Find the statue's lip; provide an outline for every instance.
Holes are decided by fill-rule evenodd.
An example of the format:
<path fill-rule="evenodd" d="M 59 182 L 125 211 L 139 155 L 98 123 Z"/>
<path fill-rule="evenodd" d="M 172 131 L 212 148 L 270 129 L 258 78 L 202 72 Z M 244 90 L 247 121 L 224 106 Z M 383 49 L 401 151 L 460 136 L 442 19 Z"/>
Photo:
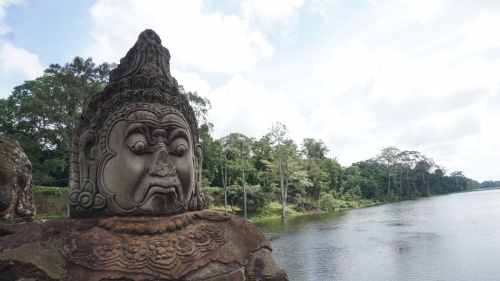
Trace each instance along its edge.
<path fill-rule="evenodd" d="M 174 193 L 174 195 L 178 197 L 179 191 L 180 186 L 178 178 L 170 178 L 168 179 L 156 180 L 152 180 L 148 182 L 147 187 L 143 192 L 140 201 L 139 199 L 137 205 L 141 205 L 148 201 L 153 194 L 161 193 L 166 194 L 170 193 Z"/>

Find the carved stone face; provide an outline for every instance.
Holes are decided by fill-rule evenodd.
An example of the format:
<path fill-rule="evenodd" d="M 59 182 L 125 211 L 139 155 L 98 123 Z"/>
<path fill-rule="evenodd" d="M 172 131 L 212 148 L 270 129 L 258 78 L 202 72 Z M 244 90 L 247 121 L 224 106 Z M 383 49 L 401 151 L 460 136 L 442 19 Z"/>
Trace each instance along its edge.
<path fill-rule="evenodd" d="M 178 213 L 187 209 L 198 181 L 198 175 L 201 163 L 201 148 L 193 144 L 188 125 L 184 118 L 174 111 L 168 111 L 164 114 L 142 109 L 131 113 L 111 125 L 107 133 L 106 140 L 108 152 L 101 160 L 99 177 L 102 189 L 109 194 L 114 208 L 124 213 L 135 212 L 158 215 Z"/>

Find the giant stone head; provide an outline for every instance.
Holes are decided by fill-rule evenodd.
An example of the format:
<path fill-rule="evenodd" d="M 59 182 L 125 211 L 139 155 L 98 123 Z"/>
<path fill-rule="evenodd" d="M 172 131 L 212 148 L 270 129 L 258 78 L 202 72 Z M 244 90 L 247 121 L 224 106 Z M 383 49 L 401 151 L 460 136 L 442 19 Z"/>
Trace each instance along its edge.
<path fill-rule="evenodd" d="M 170 55 L 168 50 L 161 45 L 161 39 L 154 31 L 148 29 L 141 33 L 136 43 L 121 60 L 117 68 L 110 73 L 110 81 L 103 91 L 95 94 L 84 108 L 73 136 L 71 172 L 69 193 L 70 217 L 129 215 L 137 216 L 146 215 L 167 215 L 202 209 L 203 205 L 203 195 L 201 191 L 202 150 L 199 141 L 197 123 L 194 112 L 184 95 L 180 94 L 177 81 L 171 76 L 169 66 Z"/>

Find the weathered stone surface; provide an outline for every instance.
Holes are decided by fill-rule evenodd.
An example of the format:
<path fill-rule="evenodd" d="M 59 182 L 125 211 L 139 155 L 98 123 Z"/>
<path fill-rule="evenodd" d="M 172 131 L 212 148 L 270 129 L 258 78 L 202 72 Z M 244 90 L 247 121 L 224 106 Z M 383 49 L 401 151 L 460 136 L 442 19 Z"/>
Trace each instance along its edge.
<path fill-rule="evenodd" d="M 32 169 L 30 161 L 17 141 L 11 139 L 0 135 L 0 220 L 6 220 L 20 218 L 32 219 L 35 213 L 35 206 L 33 201 L 32 178 L 31 173 Z"/>
<path fill-rule="evenodd" d="M 70 205 L 70 217 L 109 216 L 114 215 L 129 216 L 178 214 L 190 210 L 200 210 L 203 206 L 203 197 L 201 190 L 202 149 L 199 142 L 198 127 L 194 112 L 185 96 L 181 94 L 176 80 L 171 76 L 169 66 L 170 52 L 161 45 L 161 38 L 152 30 L 147 30 L 141 33 L 136 43 L 121 60 L 117 68 L 111 72 L 109 85 L 102 91 L 94 95 L 90 101 L 84 108 L 73 137 L 72 157 L 69 195 Z"/>
<path fill-rule="evenodd" d="M 42 280 L 113 280 L 121 278 L 125 280 L 287 280 L 286 274 L 279 268 L 271 252 L 271 246 L 259 229 L 244 219 L 224 213 L 207 210 L 166 217 L 119 217 L 76 219 L 60 219 L 37 225 L 6 238 L 0 242 L 0 274 Z"/>

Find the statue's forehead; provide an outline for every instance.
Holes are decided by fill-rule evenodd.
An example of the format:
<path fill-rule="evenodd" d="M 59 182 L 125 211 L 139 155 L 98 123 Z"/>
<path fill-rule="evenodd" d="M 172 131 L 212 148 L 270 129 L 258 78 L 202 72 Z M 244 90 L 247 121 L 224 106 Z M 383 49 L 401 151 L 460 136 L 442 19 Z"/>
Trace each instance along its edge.
<path fill-rule="evenodd" d="M 174 126 L 176 125 L 187 129 L 189 127 L 186 120 L 178 114 L 172 111 L 170 111 L 160 114 L 147 110 L 138 110 L 128 114 L 126 118 L 127 121 L 148 123 L 153 122 L 159 125 L 165 125 Z"/>

